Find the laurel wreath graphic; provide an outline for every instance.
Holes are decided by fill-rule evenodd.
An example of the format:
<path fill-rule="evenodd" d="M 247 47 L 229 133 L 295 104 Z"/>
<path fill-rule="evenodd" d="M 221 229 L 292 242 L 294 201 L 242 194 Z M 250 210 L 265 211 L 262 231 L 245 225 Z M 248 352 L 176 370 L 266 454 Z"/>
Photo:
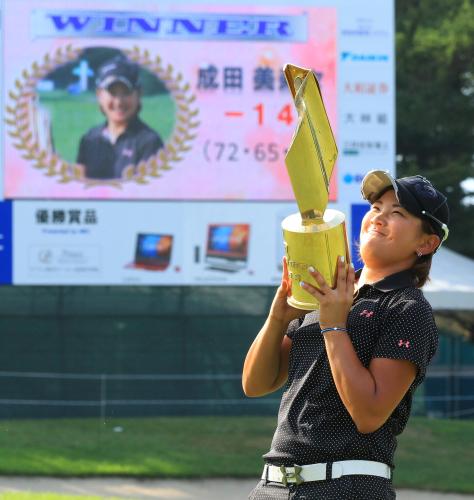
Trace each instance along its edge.
<path fill-rule="evenodd" d="M 55 69 L 78 58 L 84 50 L 69 45 L 64 48 L 58 48 L 53 55 L 46 54 L 41 63 L 33 62 L 30 70 L 24 69 L 15 83 L 15 90 L 10 90 L 8 94 L 12 104 L 6 106 L 6 117 L 5 121 L 9 128 L 8 134 L 13 138 L 13 146 L 22 152 L 22 158 L 31 161 L 34 167 L 43 170 L 46 176 L 57 177 L 59 183 L 82 182 L 87 186 L 102 185 L 106 184 L 120 188 L 125 181 L 134 182 L 138 184 L 147 184 L 150 178 L 159 178 L 165 172 L 172 169 L 174 164 L 184 160 L 184 154 L 192 148 L 192 141 L 197 137 L 196 130 L 201 123 L 196 119 L 200 109 L 193 106 L 196 96 L 192 93 L 190 84 L 184 81 L 181 73 L 176 73 L 172 64 L 164 65 L 160 56 L 152 57 L 147 49 L 142 51 L 137 46 L 130 50 L 123 50 L 130 60 L 147 69 L 163 82 L 175 101 L 177 109 L 175 126 L 172 137 L 168 141 L 155 155 L 137 165 L 129 165 L 124 170 L 121 179 L 111 180 L 99 180 L 85 178 L 82 166 L 68 162 L 58 156 L 52 149 L 40 144 L 38 127 L 35 119 L 38 97 L 36 91 L 38 82 Z"/>

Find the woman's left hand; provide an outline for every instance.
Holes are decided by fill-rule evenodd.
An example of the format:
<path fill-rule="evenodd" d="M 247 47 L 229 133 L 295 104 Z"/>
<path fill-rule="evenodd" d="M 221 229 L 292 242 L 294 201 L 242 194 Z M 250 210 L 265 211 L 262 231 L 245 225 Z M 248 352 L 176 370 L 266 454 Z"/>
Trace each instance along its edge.
<path fill-rule="evenodd" d="M 302 281 L 301 284 L 302 288 L 315 297 L 318 301 L 320 305 L 320 328 L 334 327 L 345 328 L 348 315 L 353 302 L 355 275 L 353 265 L 347 266 L 342 257 L 339 257 L 336 272 L 336 284 L 333 289 L 327 284 L 323 276 L 318 271 L 310 267 L 309 270 L 310 274 L 315 280 L 318 285 L 318 288 Z"/>

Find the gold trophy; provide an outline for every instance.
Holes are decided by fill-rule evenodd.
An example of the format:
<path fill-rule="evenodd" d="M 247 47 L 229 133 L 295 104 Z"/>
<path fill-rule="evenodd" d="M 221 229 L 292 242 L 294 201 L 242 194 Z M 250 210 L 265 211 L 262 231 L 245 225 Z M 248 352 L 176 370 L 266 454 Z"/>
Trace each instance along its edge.
<path fill-rule="evenodd" d="M 311 265 L 320 272 L 331 287 L 335 285 L 336 269 L 338 256 L 345 256 L 345 262 L 349 263 L 349 256 L 344 213 L 328 208 L 330 178 L 337 158 L 338 152 L 336 144 L 325 109 L 317 79 L 311 70 L 288 64 L 284 66 L 284 73 L 298 113 L 298 124 L 285 160 L 298 207 L 300 211 L 287 217 L 282 221 L 283 236 L 291 286 L 291 296 L 287 297 L 290 305 L 299 309 L 308 310 L 320 309 L 317 300 L 300 286 L 298 282 L 303 281 L 318 286 L 307 270 Z"/>

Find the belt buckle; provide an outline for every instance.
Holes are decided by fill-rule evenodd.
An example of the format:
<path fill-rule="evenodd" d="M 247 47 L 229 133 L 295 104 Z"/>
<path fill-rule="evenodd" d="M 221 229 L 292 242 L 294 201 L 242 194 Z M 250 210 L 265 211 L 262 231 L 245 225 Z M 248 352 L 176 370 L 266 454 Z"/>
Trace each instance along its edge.
<path fill-rule="evenodd" d="M 282 475 L 282 484 L 287 488 L 288 482 L 295 483 L 298 485 L 304 482 L 304 480 L 301 476 L 302 467 L 297 465 L 293 465 L 294 472 L 287 471 L 286 466 L 280 466 L 280 471 Z"/>

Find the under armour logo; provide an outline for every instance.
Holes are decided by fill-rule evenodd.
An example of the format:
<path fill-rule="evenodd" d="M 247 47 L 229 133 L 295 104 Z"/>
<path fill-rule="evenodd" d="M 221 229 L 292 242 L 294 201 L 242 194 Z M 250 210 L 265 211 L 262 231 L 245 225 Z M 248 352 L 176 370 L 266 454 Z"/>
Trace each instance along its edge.
<path fill-rule="evenodd" d="M 122 151 L 122 155 L 131 158 L 133 155 L 133 151 L 132 149 L 124 148 Z"/>
<path fill-rule="evenodd" d="M 369 311 L 365 309 L 360 313 L 360 316 L 366 316 L 364 317 L 368 318 L 372 317 L 374 313 L 373 311 Z"/>
<path fill-rule="evenodd" d="M 407 348 L 409 348 L 410 344 L 410 341 L 409 340 L 403 341 L 405 340 L 400 339 L 398 343 L 399 348 L 400 347 L 405 346 Z"/>

